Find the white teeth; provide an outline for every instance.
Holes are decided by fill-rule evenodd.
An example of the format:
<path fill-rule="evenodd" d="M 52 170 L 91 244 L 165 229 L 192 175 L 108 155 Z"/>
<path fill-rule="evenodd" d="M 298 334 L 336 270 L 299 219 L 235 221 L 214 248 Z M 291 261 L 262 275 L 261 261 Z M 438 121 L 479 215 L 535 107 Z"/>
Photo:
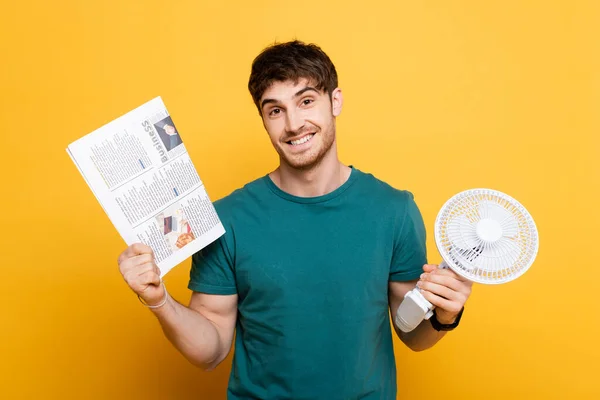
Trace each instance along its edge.
<path fill-rule="evenodd" d="M 292 145 L 299 145 L 308 142 L 314 135 L 313 133 L 302 138 L 291 142 Z"/>

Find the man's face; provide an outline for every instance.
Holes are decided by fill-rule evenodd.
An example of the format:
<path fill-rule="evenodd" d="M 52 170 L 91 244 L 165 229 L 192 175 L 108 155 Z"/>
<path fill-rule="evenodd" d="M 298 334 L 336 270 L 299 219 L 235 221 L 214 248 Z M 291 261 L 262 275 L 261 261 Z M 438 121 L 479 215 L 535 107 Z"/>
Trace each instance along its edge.
<path fill-rule="evenodd" d="M 174 127 L 170 125 L 166 124 L 165 123 L 164 128 L 165 132 L 169 135 L 171 136 L 176 134 L 176 131 Z"/>
<path fill-rule="evenodd" d="M 307 79 L 301 79 L 296 85 L 291 81 L 275 82 L 266 90 L 260 101 L 263 123 L 270 137 L 272 144 L 280 156 L 281 162 L 297 169 L 310 169 L 318 164 L 332 147 L 335 141 L 335 118 L 341 113 L 342 99 L 341 90 L 337 89 L 333 92 L 331 101 L 328 93 L 316 90 Z"/>

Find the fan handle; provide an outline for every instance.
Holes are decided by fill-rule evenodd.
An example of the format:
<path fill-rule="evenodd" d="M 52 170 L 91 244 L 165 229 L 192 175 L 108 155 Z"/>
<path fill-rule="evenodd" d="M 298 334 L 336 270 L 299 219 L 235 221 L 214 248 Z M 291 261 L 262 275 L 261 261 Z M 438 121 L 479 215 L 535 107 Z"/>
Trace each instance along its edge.
<path fill-rule="evenodd" d="M 433 315 L 434 305 L 424 298 L 419 288 L 416 287 L 408 292 L 405 296 L 396 313 L 394 321 L 397 327 L 404 332 L 409 332 L 415 329 L 424 319 L 428 320 Z M 437 268 L 446 269 L 450 267 L 444 260 Z"/>

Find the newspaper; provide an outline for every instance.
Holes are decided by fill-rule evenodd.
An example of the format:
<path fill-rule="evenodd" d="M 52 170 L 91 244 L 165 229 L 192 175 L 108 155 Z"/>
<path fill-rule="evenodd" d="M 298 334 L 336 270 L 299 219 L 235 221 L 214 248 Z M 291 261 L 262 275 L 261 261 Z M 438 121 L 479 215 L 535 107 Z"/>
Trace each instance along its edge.
<path fill-rule="evenodd" d="M 221 236 L 225 231 L 201 180 L 188 154 L 181 138 L 161 98 L 157 97 L 69 145 L 67 151 L 116 229 L 128 245 L 138 242 L 144 243 L 153 249 L 156 262 L 161 271 L 161 278 L 174 267 Z"/>

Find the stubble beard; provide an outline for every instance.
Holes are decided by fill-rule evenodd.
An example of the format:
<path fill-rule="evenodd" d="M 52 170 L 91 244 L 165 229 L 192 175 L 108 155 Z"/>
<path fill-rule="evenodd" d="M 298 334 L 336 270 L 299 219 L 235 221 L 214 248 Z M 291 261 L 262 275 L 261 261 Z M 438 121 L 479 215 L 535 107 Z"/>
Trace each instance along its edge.
<path fill-rule="evenodd" d="M 280 162 L 286 164 L 293 169 L 304 171 L 312 170 L 318 167 L 325 157 L 331 150 L 335 140 L 335 124 L 326 131 L 318 131 L 315 136 L 319 134 L 321 141 L 320 147 L 316 153 L 314 153 L 312 148 L 307 152 L 300 154 L 295 157 L 290 157 L 282 150 L 280 150 Z"/>

